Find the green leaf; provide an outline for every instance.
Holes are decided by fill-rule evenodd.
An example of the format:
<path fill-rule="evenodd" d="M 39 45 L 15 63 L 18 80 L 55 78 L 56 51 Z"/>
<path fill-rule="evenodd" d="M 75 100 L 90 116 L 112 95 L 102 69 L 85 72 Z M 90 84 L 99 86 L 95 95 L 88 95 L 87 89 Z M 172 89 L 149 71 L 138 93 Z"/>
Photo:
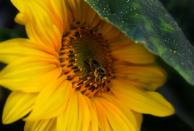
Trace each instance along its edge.
<path fill-rule="evenodd" d="M 168 13 L 162 5 L 158 0 L 85 0 L 103 19 L 117 27 L 119 29 L 130 38 L 134 40 L 135 42 L 139 43 L 143 43 L 148 50 L 155 54 L 159 56 L 167 63 L 171 66 L 184 77 L 186 81 L 193 85 L 194 85 L 194 48 L 186 38 L 177 24 L 174 20 Z"/>

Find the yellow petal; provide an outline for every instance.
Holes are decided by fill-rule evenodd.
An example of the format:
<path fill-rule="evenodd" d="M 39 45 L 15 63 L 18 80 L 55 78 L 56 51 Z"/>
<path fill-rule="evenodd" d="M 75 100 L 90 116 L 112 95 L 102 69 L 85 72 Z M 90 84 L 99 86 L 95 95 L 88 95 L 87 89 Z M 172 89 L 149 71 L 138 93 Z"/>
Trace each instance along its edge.
<path fill-rule="evenodd" d="M 33 44 L 33 43 L 26 39 L 21 39 L 17 38 L 19 39 L 14 39 L 5 41 L 0 43 L 0 61 L 8 64 L 12 62 L 22 58 L 28 57 L 41 58 L 39 57 L 45 58 L 49 58 L 56 59 L 55 56 L 53 56 L 43 51 L 36 49 L 35 45 L 34 47 Z"/>
<path fill-rule="evenodd" d="M 99 122 L 99 130 L 102 131 L 112 131 L 111 125 L 109 124 L 106 112 L 105 110 L 107 110 L 98 102 L 99 101 L 94 99 L 93 103 L 94 103 L 96 109 Z"/>
<path fill-rule="evenodd" d="M 57 75 L 62 72 L 61 71 L 60 68 L 58 69 L 55 64 L 50 64 L 41 60 L 33 62 L 33 60 L 29 59 L 20 59 L 22 60 L 15 61 L 10 64 L 3 69 L 0 73 L 0 85 L 12 90 L 18 90 L 26 92 L 36 92 L 41 90 L 39 89 L 42 89 L 43 83 L 44 82 L 39 80 L 44 80 L 42 77 L 46 74 L 52 71 L 55 71 Z M 37 82 L 38 81 L 40 82 Z"/>
<path fill-rule="evenodd" d="M 117 51 L 115 47 L 115 51 L 114 49 L 111 54 L 116 58 L 119 60 L 128 62 L 134 64 L 149 64 L 154 62 L 155 60 L 154 56 L 148 51 L 147 51 L 143 45 L 139 44 L 131 44 L 130 40 L 128 46 L 122 47 L 124 48 L 118 48 Z M 114 44 L 115 46 L 117 45 L 115 44 Z M 118 42 L 119 44 L 119 41 Z"/>
<path fill-rule="evenodd" d="M 112 90 L 114 95 L 118 97 L 123 103 L 127 105 L 133 110 L 140 113 L 149 114 L 162 117 L 171 115 L 175 112 L 173 107 L 163 96 L 156 92 L 143 90 L 144 89 L 139 89 L 131 85 L 127 85 L 127 83 L 120 82 L 115 80 L 115 81 L 112 82 Z"/>
<path fill-rule="evenodd" d="M 109 123 L 112 130 L 117 131 L 121 130 L 122 131 L 136 131 L 135 127 L 133 126 L 131 126 L 131 124 L 129 120 L 121 110 L 113 104 L 108 101 L 104 99 L 102 100 L 98 99 L 97 101 L 97 98 L 95 102 L 97 103 L 97 108 L 101 108 L 101 112 L 104 112 L 106 115 L 108 123 Z M 104 126 L 103 128 L 105 128 Z"/>
<path fill-rule="evenodd" d="M 33 121 L 26 121 L 24 129 L 24 131 L 57 131 L 56 128 L 56 119 L 54 118 L 52 119 L 48 119 Z"/>
<path fill-rule="evenodd" d="M 16 121 L 20 119 L 29 113 L 32 109 L 33 103 L 34 105 L 35 99 L 37 94 L 33 94 L 20 92 L 12 92 L 9 96 L 4 107 L 3 114 L 3 123 L 5 124 L 9 124 Z"/>
<path fill-rule="evenodd" d="M 99 24 L 101 20 L 100 20 L 98 15 L 96 13 L 87 3 L 82 1 L 83 0 L 67 0 L 65 1 L 67 6 L 71 8 L 67 8 L 70 10 L 71 10 L 71 14 L 75 22 L 79 22 L 81 24 L 79 25 L 85 24 L 91 28 L 95 27 Z M 70 17 L 70 14 L 69 15 Z"/>
<path fill-rule="evenodd" d="M 69 6 L 72 13 L 72 16 L 75 21 L 77 21 L 81 22 L 82 25 L 85 21 L 84 22 L 84 17 L 83 17 L 85 12 L 82 11 L 84 11 L 83 8 L 85 5 L 83 1 L 84 0 L 65 0 L 66 3 L 64 4 L 67 4 Z"/>
<path fill-rule="evenodd" d="M 140 129 L 140 128 L 141 124 L 140 126 L 141 120 L 141 119 L 138 118 L 140 117 L 136 118 L 137 117 L 131 109 L 130 111 L 130 106 L 127 105 L 122 103 L 121 100 L 114 96 L 115 95 L 109 94 L 105 94 L 104 96 L 103 94 L 103 98 L 107 100 L 109 102 L 116 106 L 126 117 L 128 120 L 128 127 L 129 125 L 131 129 L 136 129 L 136 130 Z M 138 119 L 140 121 L 138 121 L 136 120 Z"/>
<path fill-rule="evenodd" d="M 35 2 L 41 6 L 44 10 L 45 11 L 47 12 L 49 17 L 46 19 L 51 22 L 52 22 L 52 23 L 57 25 L 62 29 L 64 27 L 64 23 L 63 19 L 67 17 L 67 16 L 64 15 L 64 10 L 66 10 L 66 8 L 64 8 L 65 4 L 64 6 L 64 1 L 62 0 L 55 1 L 55 2 L 54 4 L 52 0 L 42 1 L 38 1 L 34 0 Z M 31 15 L 25 10 L 28 10 L 27 6 L 33 1 L 31 0 L 26 1 L 16 0 L 11 0 L 12 2 L 15 6 L 20 12 L 20 14 L 22 14 L 27 17 L 29 16 L 27 15 Z M 18 19 L 24 21 L 21 23 L 26 22 L 28 22 L 23 18 L 22 19 Z M 45 13 L 44 15 L 46 15 Z"/>
<path fill-rule="evenodd" d="M 64 78 L 61 78 L 57 80 L 57 78 L 53 78 L 53 79 L 50 83 L 49 80 L 46 86 L 45 84 L 45 87 L 40 93 L 37 98 L 34 106 L 32 112 L 28 118 L 28 120 L 45 119 L 51 118 L 56 116 L 64 110 L 66 104 L 68 99 L 71 94 L 70 89 L 71 91 L 71 83 L 68 81 L 64 80 Z"/>
<path fill-rule="evenodd" d="M 67 5 L 66 5 L 64 0 L 56 0 L 58 1 L 49 0 L 48 2 L 50 6 L 49 7 L 50 10 L 52 10 L 50 13 L 54 14 L 52 16 L 56 17 L 55 19 L 51 19 L 55 21 L 53 22 L 57 24 L 55 25 L 59 25 L 59 29 L 61 29 L 61 32 L 64 33 L 69 31 L 70 29 L 71 24 L 72 20 L 70 11 Z"/>
<path fill-rule="evenodd" d="M 92 131 L 99 131 L 99 122 L 97 114 L 97 111 L 95 105 L 91 99 L 86 99 L 88 104 L 88 106 L 90 113 L 91 119 L 91 123 L 89 129 L 89 131 L 91 130 Z"/>
<path fill-rule="evenodd" d="M 88 5 L 84 2 L 83 5 L 83 10 L 84 14 L 83 12 L 83 18 L 86 24 L 91 28 L 93 28 L 97 26 L 101 21 L 101 20 L 94 10 Z"/>
<path fill-rule="evenodd" d="M 137 131 L 141 131 L 141 127 L 143 120 L 143 115 L 141 113 L 133 112 L 134 116 L 135 115 L 137 127 Z"/>
<path fill-rule="evenodd" d="M 58 51 L 61 45 L 61 39 L 64 31 L 63 29 L 64 25 L 63 21 L 64 22 L 61 16 L 63 13 L 61 9 L 67 9 L 64 7 L 57 8 L 65 4 L 59 4 L 63 1 L 61 0 L 58 1 L 60 3 L 58 4 L 55 4 L 56 7 L 49 1 L 30 0 L 23 2 L 25 1 L 17 0 L 12 0 L 12 3 L 18 8 L 20 12 L 20 16 L 24 16 L 22 17 L 16 17 L 19 22 L 25 24 L 27 33 L 30 38 L 40 44 L 44 44 L 51 48 L 53 48 Z M 22 20 L 20 19 L 18 18 L 22 18 Z"/>
<path fill-rule="evenodd" d="M 121 34 L 121 32 L 116 28 L 109 23 L 101 22 L 101 23 L 98 27 L 99 31 L 98 29 L 98 33 L 102 34 L 102 35 L 106 41 L 107 39 L 109 43 L 110 41 L 110 43 L 118 39 L 119 39 L 119 37 Z"/>
<path fill-rule="evenodd" d="M 138 66 L 126 65 L 122 64 L 124 65 L 115 65 L 115 68 L 116 76 L 119 80 L 124 81 L 127 83 L 129 84 L 127 85 L 133 84 L 139 87 L 142 87 L 148 90 L 155 90 L 162 85 L 163 85 L 166 80 L 166 72 L 161 68 L 157 66 L 149 65 L 145 66 L 147 65 Z"/>
<path fill-rule="evenodd" d="M 79 103 L 79 117 L 82 124 L 78 126 L 82 126 L 77 129 L 80 129 L 80 131 L 87 131 L 89 128 L 90 122 L 92 118 L 91 119 L 89 107 L 90 100 L 89 102 L 88 97 L 85 96 L 80 93 L 79 93 L 78 97 Z"/>
<path fill-rule="evenodd" d="M 83 124 L 81 122 L 80 124 L 80 119 L 82 118 L 78 117 L 78 98 L 77 93 L 73 93 L 69 99 L 66 103 L 66 107 L 64 111 L 60 114 L 59 115 L 57 118 L 57 130 L 60 131 L 77 131 L 75 130 L 82 131 L 79 129 L 79 125 Z"/>

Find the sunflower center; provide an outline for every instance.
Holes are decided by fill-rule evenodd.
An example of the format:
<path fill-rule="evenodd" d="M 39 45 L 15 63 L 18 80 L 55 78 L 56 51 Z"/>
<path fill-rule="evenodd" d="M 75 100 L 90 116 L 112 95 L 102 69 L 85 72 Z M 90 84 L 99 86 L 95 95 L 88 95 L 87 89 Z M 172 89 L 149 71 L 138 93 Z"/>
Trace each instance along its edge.
<path fill-rule="evenodd" d="M 107 43 L 104 39 L 101 34 L 97 33 L 94 29 L 86 28 L 88 27 L 78 27 L 76 28 L 71 30 L 71 32 L 64 34 L 63 37 L 62 42 L 62 46 L 60 52 L 60 60 L 64 75 L 66 76 L 68 80 L 72 82 L 72 87 L 76 90 L 89 97 L 102 95 L 100 94 L 110 91 L 109 84 L 112 78 L 113 78 L 112 73 L 113 73 L 111 65 L 112 65 L 113 61 L 111 54 L 110 56 L 110 51 L 109 47 Z"/>

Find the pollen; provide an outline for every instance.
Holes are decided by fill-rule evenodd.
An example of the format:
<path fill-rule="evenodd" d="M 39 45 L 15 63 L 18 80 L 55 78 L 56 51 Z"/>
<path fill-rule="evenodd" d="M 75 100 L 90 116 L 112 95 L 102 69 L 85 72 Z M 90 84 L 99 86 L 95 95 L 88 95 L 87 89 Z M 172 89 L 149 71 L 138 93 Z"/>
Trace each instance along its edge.
<path fill-rule="evenodd" d="M 63 35 L 62 40 L 62 46 L 60 50 L 60 54 L 59 57 L 62 69 L 63 69 L 63 73 L 66 77 L 66 79 L 72 82 L 72 87 L 76 90 L 89 97 L 98 96 L 106 92 L 109 92 L 110 90 L 109 84 L 114 77 L 112 63 L 113 65 L 114 60 L 112 56 L 111 55 L 110 49 L 108 45 L 106 40 L 103 38 L 101 34 L 97 32 L 97 29 L 92 29 L 88 27 L 84 26 L 80 26 L 73 29 L 69 32 Z M 77 25 L 80 22 L 76 22 Z"/>

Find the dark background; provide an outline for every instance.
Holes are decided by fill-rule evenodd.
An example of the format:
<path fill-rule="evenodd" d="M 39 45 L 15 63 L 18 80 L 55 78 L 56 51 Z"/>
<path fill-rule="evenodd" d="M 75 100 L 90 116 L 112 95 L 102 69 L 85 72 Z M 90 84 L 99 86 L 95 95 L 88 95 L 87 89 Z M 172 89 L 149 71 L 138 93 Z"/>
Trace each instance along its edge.
<path fill-rule="evenodd" d="M 169 117 L 161 118 L 145 115 L 143 125 L 142 131 L 170 131 L 174 130 L 185 131 L 194 131 L 194 87 L 186 83 L 172 68 L 168 66 L 160 60 L 164 67 L 168 70 L 169 74 L 168 80 L 165 88 L 161 88 L 160 91 L 164 95 L 172 102 L 176 109 L 177 114 Z M 194 44 L 194 0 L 161 0 L 161 1 L 169 12 L 174 18 L 182 29 L 187 38 Z M 0 0 L 0 41 L 2 41 L 10 38 L 19 37 L 26 37 L 25 32 L 23 27 L 18 25 L 14 22 L 14 18 L 17 12 L 17 11 L 12 5 L 9 0 Z M 20 121 L 10 125 L 2 125 L 0 121 L 0 131 L 22 131 L 24 123 Z M 1 118 L 3 106 L 6 98 L 10 91 L 5 90 L 4 88 L 0 88 L 0 116 Z M 3 68 L 4 64 L 0 64 L 0 68 Z"/>

